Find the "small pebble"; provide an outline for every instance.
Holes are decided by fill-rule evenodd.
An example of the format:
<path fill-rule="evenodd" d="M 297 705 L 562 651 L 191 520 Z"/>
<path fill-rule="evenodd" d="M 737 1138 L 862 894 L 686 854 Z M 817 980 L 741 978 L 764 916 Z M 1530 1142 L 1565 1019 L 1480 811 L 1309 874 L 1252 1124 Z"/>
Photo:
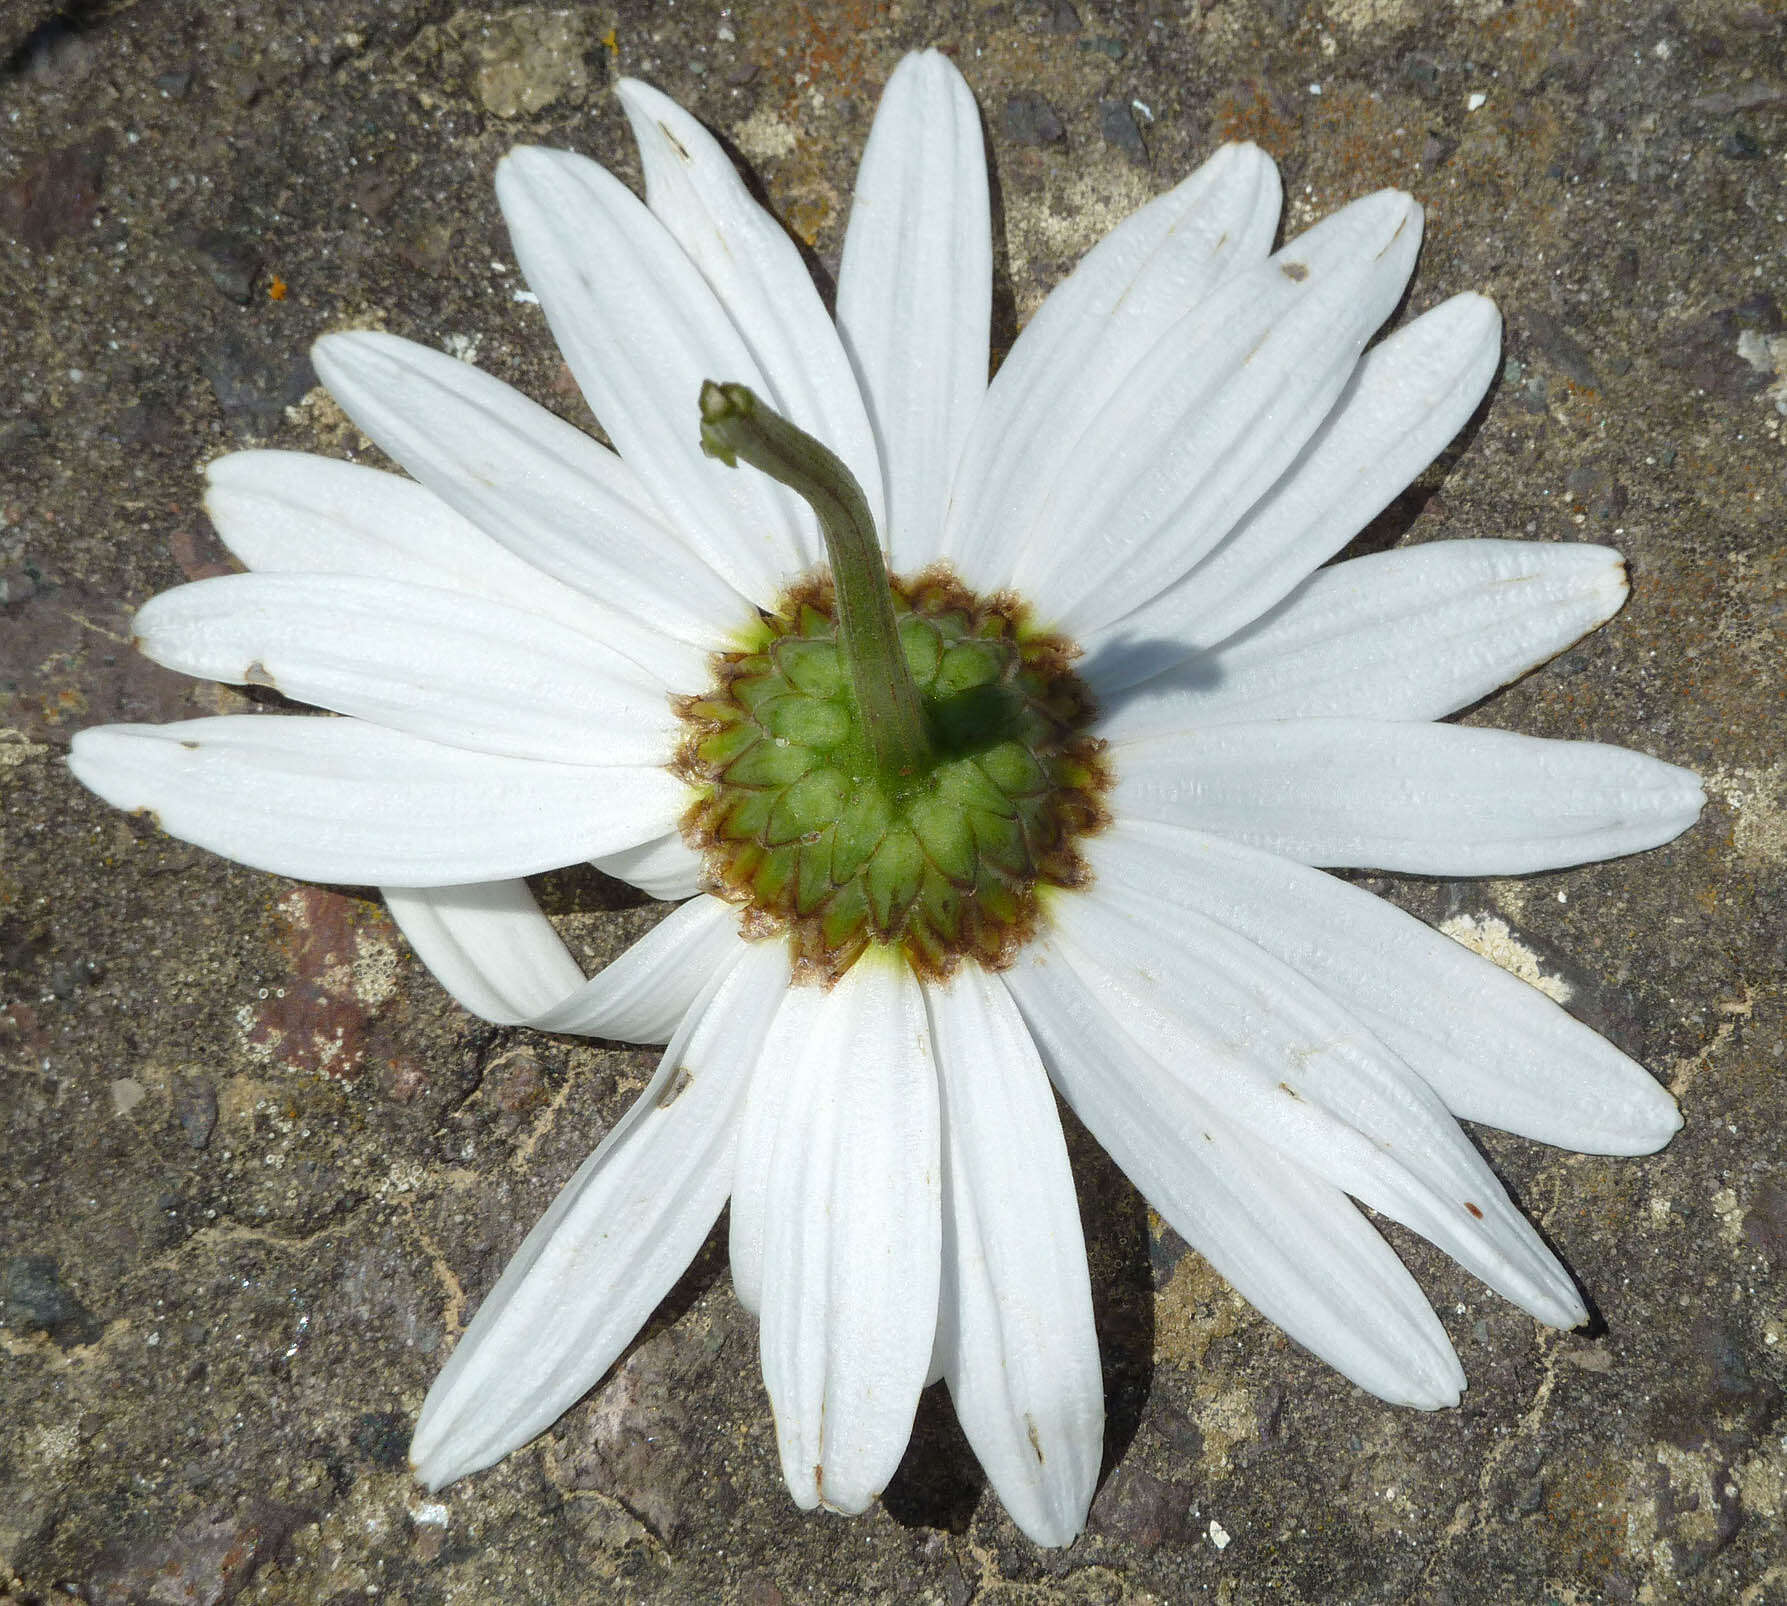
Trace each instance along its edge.
<path fill-rule="evenodd" d="M 1122 151 L 1137 165 L 1146 165 L 1148 158 L 1146 147 L 1131 105 L 1127 100 L 1105 99 L 1099 102 L 1100 129 L 1105 142 Z"/>
<path fill-rule="evenodd" d="M 1043 96 L 1033 91 L 1022 91 L 1009 97 L 1004 108 L 1004 126 L 1007 136 L 1019 143 L 1037 146 L 1057 143 L 1065 139 L 1065 128 L 1058 114 Z"/>

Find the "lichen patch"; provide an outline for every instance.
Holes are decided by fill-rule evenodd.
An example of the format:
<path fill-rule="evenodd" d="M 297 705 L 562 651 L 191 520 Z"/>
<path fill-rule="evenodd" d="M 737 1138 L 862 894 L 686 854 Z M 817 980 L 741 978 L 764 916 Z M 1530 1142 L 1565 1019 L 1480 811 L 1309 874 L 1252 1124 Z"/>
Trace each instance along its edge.
<path fill-rule="evenodd" d="M 1563 977 L 1545 972 L 1538 954 L 1519 939 L 1507 922 L 1495 916 L 1460 914 L 1440 923 L 1441 932 L 1535 987 L 1560 1004 L 1567 1004 L 1575 991 Z"/>

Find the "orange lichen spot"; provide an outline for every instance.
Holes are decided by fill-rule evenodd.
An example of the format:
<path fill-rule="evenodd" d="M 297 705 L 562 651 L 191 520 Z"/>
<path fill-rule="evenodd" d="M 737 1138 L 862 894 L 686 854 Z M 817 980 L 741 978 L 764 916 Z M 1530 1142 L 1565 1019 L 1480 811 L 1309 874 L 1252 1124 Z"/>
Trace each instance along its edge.
<path fill-rule="evenodd" d="M 267 291 L 269 299 L 278 302 L 287 298 L 289 288 L 287 282 L 277 275 L 274 275 L 269 283 Z"/>
<path fill-rule="evenodd" d="M 1431 203 L 1419 164 L 1425 138 L 1425 114 L 1419 104 L 1399 97 L 1384 97 L 1355 84 L 1329 83 L 1321 97 L 1311 97 L 1303 108 L 1303 137 L 1315 157 L 1316 172 L 1310 175 L 1319 188 L 1328 188 L 1337 198 L 1386 187 L 1414 190 L 1424 202 Z"/>
<path fill-rule="evenodd" d="M 1296 148 L 1299 128 L 1296 108 L 1271 95 L 1263 83 L 1254 81 L 1237 84 L 1218 96 L 1213 109 L 1215 126 L 1224 141 L 1253 141 L 1275 159 L 1282 160 Z"/>
<path fill-rule="evenodd" d="M 810 247 L 817 245 L 821 232 L 831 217 L 832 209 L 824 199 L 815 197 L 800 200 L 791 204 L 787 210 L 789 224 L 797 235 Z"/>
<path fill-rule="evenodd" d="M 618 56 L 617 28 L 611 27 L 601 37 L 599 42 L 611 55 Z"/>
<path fill-rule="evenodd" d="M 828 95 L 866 96 L 874 86 L 874 79 L 890 72 L 898 58 L 897 51 L 875 60 L 886 47 L 880 32 L 893 9 L 883 0 L 833 0 L 826 4 L 812 4 L 805 0 L 790 0 L 775 36 L 787 40 L 800 72 L 790 80 L 790 111 L 805 84 L 823 84 Z"/>

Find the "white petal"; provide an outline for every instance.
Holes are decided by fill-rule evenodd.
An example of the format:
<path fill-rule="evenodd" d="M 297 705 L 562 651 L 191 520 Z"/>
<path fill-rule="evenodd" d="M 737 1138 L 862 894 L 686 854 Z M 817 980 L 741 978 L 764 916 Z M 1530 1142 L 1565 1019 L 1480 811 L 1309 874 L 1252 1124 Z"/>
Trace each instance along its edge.
<path fill-rule="evenodd" d="M 928 1388 L 943 1380 L 945 1364 L 940 1345 L 944 1325 L 950 1319 L 944 1309 L 944 1297 L 940 1290 L 938 1331 L 927 1370 L 924 1387 Z"/>
<path fill-rule="evenodd" d="M 389 912 L 413 950 L 454 1000 L 477 1017 L 507 1026 L 530 1021 L 585 985 L 585 975 L 537 904 L 525 881 L 516 880 L 427 888 L 381 887 Z"/>
<path fill-rule="evenodd" d="M 1352 204 L 1290 243 L 1266 264 L 1237 274 L 1160 339 L 1065 455 L 1066 466 L 1014 566 L 1014 586 L 1035 601 L 1043 618 L 1077 638 L 1150 600 L 1186 573 L 1277 480 L 1335 405 L 1369 336 L 1395 306 L 1413 266 L 1420 239 L 1420 209 L 1409 197 L 1388 190 Z"/>
<path fill-rule="evenodd" d="M 660 91 L 631 78 L 615 86 L 640 148 L 648 206 L 699 269 L 756 359 L 766 384 L 765 399 L 800 428 L 824 442 L 846 463 L 862 488 L 878 527 L 884 523 L 881 469 L 861 392 L 835 327 L 796 245 L 782 227 L 754 200 L 724 150 L 702 124 Z"/>
<path fill-rule="evenodd" d="M 535 1226 L 476 1315 L 426 1399 L 409 1452 L 418 1476 L 434 1489 L 490 1464 L 544 1430 L 602 1376 L 679 1277 L 703 1241 L 724 1202 L 737 1109 L 763 1032 L 788 982 L 785 944 L 763 943 L 742 947 L 733 965 L 716 975 L 667 1050 L 656 1075 Z"/>
<path fill-rule="evenodd" d="M 560 348 L 603 427 L 627 464 L 642 479 L 665 516 L 712 568 L 755 604 L 771 605 L 791 578 L 818 562 L 818 529 L 806 504 L 761 473 L 728 468 L 700 452 L 698 397 L 703 380 L 736 381 L 768 393 L 768 383 L 739 333 L 697 267 L 645 205 L 598 165 L 571 153 L 522 146 L 498 165 L 497 192 L 521 269 L 540 301 Z"/>
<path fill-rule="evenodd" d="M 317 373 L 359 427 L 420 482 L 526 561 L 628 617 L 697 647 L 712 649 L 749 614 L 743 599 L 659 517 L 629 466 L 570 424 L 468 363 L 387 334 L 357 332 L 324 337 L 312 350 Z"/>
<path fill-rule="evenodd" d="M 1543 663 L 1614 615 L 1628 595 L 1624 562 L 1616 552 L 1595 546 L 1488 540 L 1438 542 L 1357 558 L 1317 572 L 1257 623 L 1141 686 L 1106 697 L 1102 734 L 1122 737 L 1235 721 L 1355 715 L 1377 719 L 1431 720 L 1453 713 Z M 1087 671 L 1103 687 L 1121 678 L 1122 650 Z"/>
<path fill-rule="evenodd" d="M 1261 616 L 1375 518 L 1437 455 L 1467 422 L 1499 369 L 1501 319 L 1493 303 L 1478 294 L 1461 294 L 1427 312 L 1364 355 L 1328 418 L 1277 482 L 1209 555 L 1165 593 L 1081 641 L 1095 690 L 1102 692 L 1142 679 L 1190 653 L 1207 650 Z"/>
<path fill-rule="evenodd" d="M 829 991 L 793 988 L 752 1082 L 748 1103 L 775 1107 L 753 1122 L 775 1133 L 762 1194 L 762 1357 L 785 1478 L 796 1505 L 859 1513 L 880 1492 L 901 1461 L 931 1355 L 937 1320 L 941 1228 L 937 1081 L 922 993 L 902 959 L 873 955 L 859 962 Z"/>
<path fill-rule="evenodd" d="M 701 896 L 681 906 L 592 978 L 586 978 L 521 880 L 430 889 L 382 887 L 389 911 L 413 949 L 458 1003 L 486 1020 L 550 1031 L 644 1043 L 667 1042 L 712 976 L 732 965 L 739 940 L 735 912 L 719 900 Z"/>
<path fill-rule="evenodd" d="M 669 1041 L 710 977 L 727 966 L 741 940 L 736 909 L 719 899 L 702 895 L 680 906 L 596 976 L 575 996 L 568 998 L 533 1022 L 542 1030 L 642 1042 Z M 783 946 L 774 941 L 746 946 Z"/>
<path fill-rule="evenodd" d="M 632 848 L 591 861 L 604 873 L 624 881 L 661 900 L 675 901 L 690 897 L 701 889 L 703 866 L 700 856 L 690 849 L 678 830 Z"/>
<path fill-rule="evenodd" d="M 784 1104 L 767 1084 L 758 1096 L 747 1098 L 740 1118 L 728 1221 L 730 1270 L 736 1297 L 747 1312 L 758 1317 L 762 1315 L 764 1255 L 776 1147 L 785 1113 Z M 792 1065 L 815 1028 L 823 1001 L 816 987 L 793 988 L 771 1028 L 762 1053 L 765 1067 Z"/>
<path fill-rule="evenodd" d="M 1104 1419 L 1102 1376 L 1077 1198 L 1055 1103 L 1032 1040 L 1002 983 L 969 962 L 946 987 L 926 987 L 942 1095 L 943 1265 L 938 1348 L 964 1433 L 1013 1520 L 1035 1544 L 1067 1545 L 1083 1526 L 1100 1467 Z"/>
<path fill-rule="evenodd" d="M 1280 186 L 1273 162 L 1253 145 L 1228 145 L 1171 191 L 1138 210 L 1100 241 L 1044 303 L 1018 337 L 994 378 L 964 448 L 946 522 L 944 553 L 970 584 L 992 591 L 1010 583 L 1013 562 L 1076 441 L 1168 329 L 1236 271 L 1263 261 L 1270 249 L 1279 211 Z"/>
<path fill-rule="evenodd" d="M 885 477 L 887 512 L 882 534 L 891 567 L 902 573 L 920 569 L 939 555 L 946 500 L 965 438 L 987 388 L 991 298 L 991 241 L 986 162 L 978 109 L 958 70 L 935 50 L 905 56 L 887 83 L 859 169 L 839 274 L 837 321 L 868 405 Z"/>
<path fill-rule="evenodd" d="M 1705 798 L 1694 773 L 1623 748 L 1598 743 L 1550 740 L 1500 730 L 1364 719 L 1290 719 L 1185 730 L 1113 745 L 1109 759 L 1118 777 L 1112 802 L 1120 814 L 1202 829 L 1306 863 L 1445 875 L 1508 875 L 1581 864 L 1639 851 L 1671 840 L 1695 822 Z"/>
<path fill-rule="evenodd" d="M 1443 1329 L 1408 1271 L 1339 1190 L 1276 1154 L 1217 1113 L 1187 1079 L 1171 1077 L 1147 1056 L 1045 940 L 1005 976 L 1059 1088 L 1089 1130 L 1160 1214 L 1268 1319 L 1365 1389 L 1388 1401 L 1429 1409 L 1456 1404 L 1465 1379 Z"/>
<path fill-rule="evenodd" d="M 508 879 L 619 851 L 672 829 L 690 794 L 662 768 L 552 764 L 466 752 L 351 719 L 259 715 L 218 717 L 165 725 L 116 725 L 88 729 L 74 739 L 69 763 L 76 778 L 117 808 L 148 811 L 168 833 L 252 867 L 300 879 L 347 884 L 443 885 Z"/>
<path fill-rule="evenodd" d="M 1324 994 L 1262 950 L 1200 916 L 1113 881 L 1100 880 L 1088 894 L 1058 899 L 1054 948 L 1153 1059 L 1277 1152 L 1423 1235 L 1511 1301 L 1552 1325 L 1570 1328 L 1587 1318 L 1574 1285 L 1428 1086 Z"/>
<path fill-rule="evenodd" d="M 139 610 L 132 625 L 136 645 L 158 664 L 213 680 L 274 688 L 290 698 L 469 751 L 596 766 L 669 763 L 679 726 L 663 687 L 629 660 L 586 635 L 503 604 L 435 588 L 351 576 L 243 574 L 204 580 L 163 592 Z"/>
<path fill-rule="evenodd" d="M 1098 874 L 1191 908 L 1246 937 L 1311 980 L 1432 1085 L 1454 1114 L 1584 1153 L 1639 1154 L 1661 1148 L 1682 1124 L 1673 1099 L 1645 1070 L 1533 987 L 1365 890 L 1278 857 L 1174 826 L 1124 821 L 1101 834 L 1096 847 Z"/>
<path fill-rule="evenodd" d="M 208 464 L 205 506 L 221 539 L 237 558 L 255 572 L 344 574 L 447 589 L 508 604 L 607 643 L 654 674 L 663 686 L 686 692 L 705 684 L 711 675 L 704 650 L 641 624 L 532 566 L 413 480 L 367 467 L 293 452 L 254 450 L 229 454 Z"/>

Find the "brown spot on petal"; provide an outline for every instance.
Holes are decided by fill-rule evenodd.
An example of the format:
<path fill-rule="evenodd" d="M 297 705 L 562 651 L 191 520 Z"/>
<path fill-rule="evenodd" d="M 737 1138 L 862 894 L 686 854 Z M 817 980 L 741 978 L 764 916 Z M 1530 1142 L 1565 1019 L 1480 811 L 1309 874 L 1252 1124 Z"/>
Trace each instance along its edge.
<path fill-rule="evenodd" d="M 1470 1201 L 1464 1201 L 1464 1207 L 1475 1219 L 1480 1220 L 1484 1219 L 1484 1213 L 1478 1205 Z"/>
<path fill-rule="evenodd" d="M 276 690 L 276 681 L 261 661 L 255 660 L 245 668 L 242 679 L 243 683 Z"/>
<path fill-rule="evenodd" d="M 692 1073 L 686 1065 L 678 1065 L 657 1101 L 657 1107 L 662 1110 L 674 1103 L 691 1084 L 693 1079 Z"/>
<path fill-rule="evenodd" d="M 1310 272 L 1306 264 L 1294 261 L 1285 261 L 1280 264 L 1281 272 L 1288 278 L 1295 282 L 1304 282 L 1308 277 Z"/>

